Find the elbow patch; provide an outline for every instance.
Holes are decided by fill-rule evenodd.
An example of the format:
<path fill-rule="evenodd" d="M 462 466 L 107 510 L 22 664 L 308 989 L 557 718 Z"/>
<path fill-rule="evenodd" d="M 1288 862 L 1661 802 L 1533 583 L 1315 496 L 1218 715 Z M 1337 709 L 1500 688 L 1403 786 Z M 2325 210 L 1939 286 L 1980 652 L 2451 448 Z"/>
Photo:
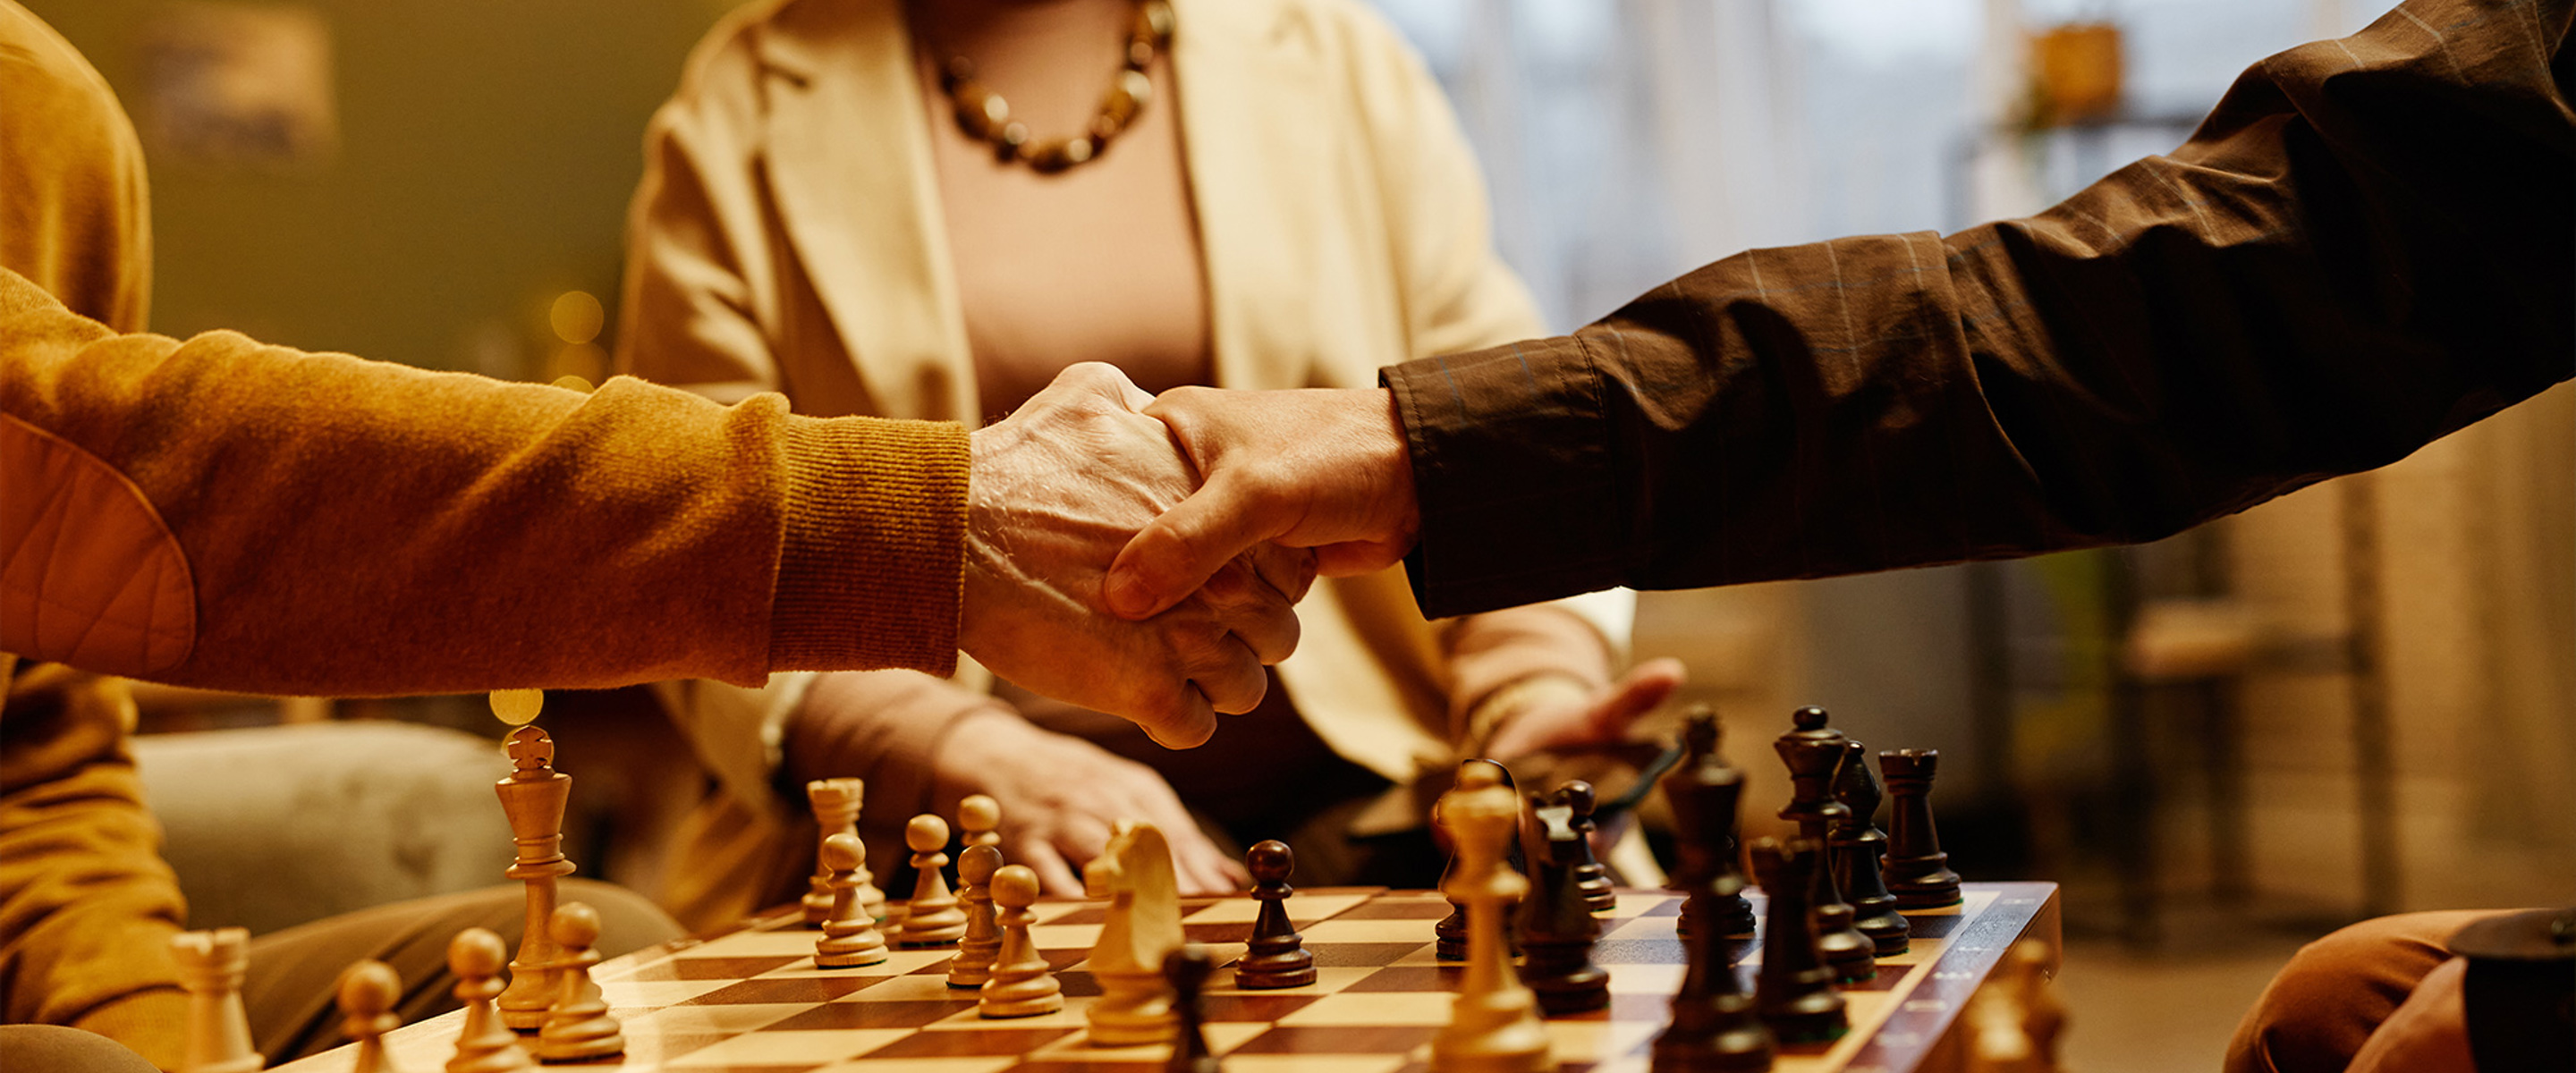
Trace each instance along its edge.
<path fill-rule="evenodd" d="M 147 678 L 183 663 L 193 646 L 196 618 L 190 569 L 178 541 L 143 492 L 115 468 L 85 449 L 11 415 L 0 414 L 0 650 L 107 674 Z"/>

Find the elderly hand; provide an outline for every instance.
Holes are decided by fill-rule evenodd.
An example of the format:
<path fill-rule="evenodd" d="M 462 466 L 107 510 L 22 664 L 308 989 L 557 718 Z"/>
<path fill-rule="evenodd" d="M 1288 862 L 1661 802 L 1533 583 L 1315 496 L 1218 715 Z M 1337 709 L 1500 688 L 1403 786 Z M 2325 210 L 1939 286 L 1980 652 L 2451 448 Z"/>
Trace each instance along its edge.
<path fill-rule="evenodd" d="M 1179 387 L 1158 397 L 1143 412 L 1164 421 L 1205 480 L 1201 489 L 1144 528 L 1118 556 L 1108 582 L 1108 603 L 1119 615 L 1140 619 L 1174 606 L 1239 555 L 1263 545 L 1315 549 L 1317 566 L 1327 576 L 1372 572 L 1402 559 L 1417 539 L 1420 521 L 1408 449 L 1388 391 L 1323 389 L 1258 392 Z"/>
<path fill-rule="evenodd" d="M 1001 805 L 1004 859 L 1031 867 L 1050 896 L 1083 897 L 1082 866 L 1101 853 L 1118 819 L 1151 821 L 1168 838 L 1183 896 L 1237 894 L 1248 885 L 1249 874 L 1210 841 L 1159 773 L 1082 739 L 1045 730 L 1008 711 L 988 710 L 971 715 L 944 737 L 933 761 L 935 799 L 952 815 L 955 802 L 972 793 L 990 794 Z"/>
<path fill-rule="evenodd" d="M 1267 685 L 1262 666 L 1287 657 L 1299 637 L 1292 606 L 1312 579 L 1311 556 L 1282 548 L 1230 555 L 1191 571 L 1203 581 L 1132 622 L 1108 615 L 1101 585 L 1110 562 L 1130 537 L 1190 493 L 1198 482 L 1162 422 L 1137 411 L 1152 399 L 1110 366 L 1090 362 L 1070 368 L 1011 416 L 974 433 L 959 647 L 1005 678 L 1033 691 L 1133 720 L 1167 747 L 1201 744 L 1214 730 L 1214 712 L 1241 713 L 1256 707 Z"/>

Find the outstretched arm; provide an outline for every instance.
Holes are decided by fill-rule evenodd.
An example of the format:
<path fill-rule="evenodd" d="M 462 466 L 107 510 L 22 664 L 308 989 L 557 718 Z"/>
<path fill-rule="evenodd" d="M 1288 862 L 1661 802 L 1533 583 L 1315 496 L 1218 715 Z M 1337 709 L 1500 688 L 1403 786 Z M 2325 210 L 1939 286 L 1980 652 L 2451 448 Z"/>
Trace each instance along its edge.
<path fill-rule="evenodd" d="M 1737 255 L 1667 284 L 1575 335 L 1400 365 L 1385 371 L 1386 392 L 1305 393 L 1260 401 L 1199 391 L 1156 403 L 1207 478 L 1206 490 L 1131 542 L 1113 579 L 1113 604 L 1130 615 L 1160 606 L 1246 540 L 1319 546 L 1328 568 L 1404 554 L 1426 614 L 1452 615 L 1606 587 L 1671 588 L 1852 573 L 2155 539 L 2330 476 L 2377 467 L 2576 373 L 2576 246 L 2576 115 L 2557 70 L 2571 23 L 2570 0 L 2413 0 L 2352 38 L 2294 48 L 2249 70 L 2188 144 L 2128 166 L 2044 214 L 1949 235 L 1874 236 Z"/>

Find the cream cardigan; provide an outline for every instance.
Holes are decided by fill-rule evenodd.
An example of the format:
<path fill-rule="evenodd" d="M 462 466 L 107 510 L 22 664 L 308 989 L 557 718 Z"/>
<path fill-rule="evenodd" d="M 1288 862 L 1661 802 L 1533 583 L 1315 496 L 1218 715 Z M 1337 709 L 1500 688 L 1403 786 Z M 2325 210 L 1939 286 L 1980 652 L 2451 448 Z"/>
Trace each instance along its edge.
<path fill-rule="evenodd" d="M 900 0 L 769 0 L 733 14 L 696 49 L 678 93 L 655 116 L 647 140 L 647 174 L 634 203 L 619 355 L 620 369 L 726 400 L 783 389 L 800 412 L 974 421 L 982 411 L 947 243 L 922 96 Z M 1369 387 L 1382 365 L 1544 334 L 1528 294 L 1491 249 L 1482 179 L 1446 102 L 1414 53 L 1378 17 L 1353 0 L 1175 0 L 1178 30 L 1171 55 L 1183 146 L 1206 265 L 1215 381 L 1228 388 Z M 1278 671 L 1304 719 L 1339 754 L 1399 783 L 1455 761 L 1439 631 L 1420 616 L 1398 571 L 1319 584 L 1303 606 L 1304 640 Z M 756 694 L 704 682 L 665 688 L 725 788 L 753 813 L 781 808 L 769 787 L 778 725 L 801 697 L 801 683 L 785 679 Z M 1622 590 L 1566 602 L 1623 648 L 1634 597 Z M 980 690 L 986 682 L 971 668 L 959 681 Z"/>

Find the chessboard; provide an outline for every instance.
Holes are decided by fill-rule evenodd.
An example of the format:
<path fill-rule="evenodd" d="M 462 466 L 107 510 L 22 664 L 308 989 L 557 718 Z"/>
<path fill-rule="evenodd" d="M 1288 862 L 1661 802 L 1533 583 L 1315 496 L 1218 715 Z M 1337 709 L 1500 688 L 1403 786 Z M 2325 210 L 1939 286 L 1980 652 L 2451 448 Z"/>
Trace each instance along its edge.
<path fill-rule="evenodd" d="M 1063 1011 L 1020 1019 L 982 1019 L 972 991 L 946 987 L 947 950 L 898 950 L 882 965 L 820 970 L 813 963 L 815 933 L 792 907 L 704 940 L 682 940 L 607 961 L 593 972 L 627 1039 L 625 1054 L 570 1067 L 744 1073 L 1157 1073 L 1168 1047 L 1094 1047 L 1086 1040 L 1084 1007 L 1100 989 L 1082 965 L 1105 917 L 1101 902 L 1042 901 L 1031 935 L 1063 984 Z M 1447 1021 L 1463 965 L 1435 960 L 1432 925 L 1451 908 L 1436 891 L 1308 887 L 1285 903 L 1319 969 L 1315 984 L 1282 990 L 1239 991 L 1223 968 L 1210 979 L 1204 1002 L 1208 1040 L 1230 1073 L 1420 1073 L 1434 1032 Z M 2017 941 L 2035 937 L 2058 949 L 2058 888 L 2050 883 L 1969 883 L 1957 907 L 1910 914 L 1911 951 L 1880 961 L 1877 980 L 1844 991 L 1853 1031 L 1835 1044 L 1785 1048 L 1773 1068 L 1780 1073 L 1945 1073 L 1961 1066 L 1960 1012 Z M 1676 933 L 1681 895 L 1628 889 L 1606 916 L 1592 958 L 1611 973 L 1609 1008 L 1547 1021 L 1560 1073 L 1646 1073 L 1650 1040 L 1664 1025 L 1686 961 Z M 1241 954 L 1258 902 L 1236 898 L 1183 900 L 1185 934 L 1224 966 Z M 385 1041 L 400 1070 L 438 1070 L 450 1059 L 463 1014 L 451 1013 L 394 1031 Z M 294 1073 L 339 1073 L 353 1068 L 355 1048 L 346 1047 L 277 1068 Z M 1732 940 L 1733 960 L 1749 991 L 1760 944 Z"/>

